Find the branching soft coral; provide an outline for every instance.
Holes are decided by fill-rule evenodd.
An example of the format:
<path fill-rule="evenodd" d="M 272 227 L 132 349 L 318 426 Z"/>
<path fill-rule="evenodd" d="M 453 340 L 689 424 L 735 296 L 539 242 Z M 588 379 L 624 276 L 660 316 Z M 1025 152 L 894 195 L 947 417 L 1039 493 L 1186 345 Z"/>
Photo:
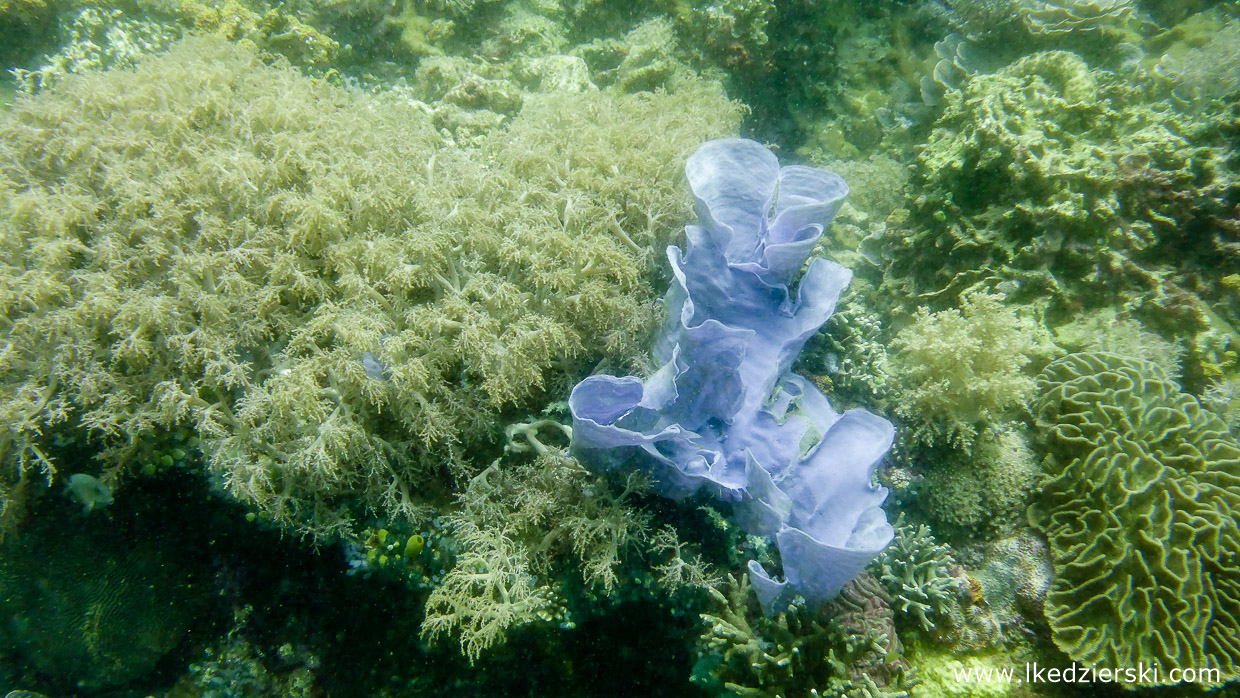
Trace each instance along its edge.
<path fill-rule="evenodd" d="M 465 549 L 455 566 L 428 598 L 426 616 L 422 628 L 422 638 L 433 640 L 442 635 L 458 633 L 463 650 L 472 663 L 486 648 L 504 640 L 509 629 L 537 618 L 551 616 L 557 603 L 550 589 L 539 584 L 529 569 L 528 552 L 500 529 L 480 528 L 471 521 L 457 518 L 452 525 L 453 534 Z"/>
<path fill-rule="evenodd" d="M 928 442 L 944 439 L 970 449 L 980 427 L 997 422 L 1005 412 L 1022 407 L 1033 391 L 1033 379 L 1022 371 L 1032 358 L 1046 351 L 1036 324 L 1003 305 L 1001 296 L 976 291 L 964 297 L 960 308 L 932 313 L 921 307 L 912 324 L 900 331 L 893 342 L 895 372 L 904 389 L 897 412 L 917 425 L 917 436 Z"/>
<path fill-rule="evenodd" d="M 771 617 L 760 612 L 746 576 L 739 580 L 729 575 L 719 589 L 710 589 L 714 602 L 712 612 L 700 614 L 705 626 L 699 640 L 695 678 L 712 694 L 758 698 L 786 696 L 889 696 L 905 698 L 916 681 L 910 678 L 901 643 L 895 633 L 894 618 L 886 592 L 874 578 L 867 573 L 847 584 L 827 610 L 811 611 L 800 597 Z"/>
<path fill-rule="evenodd" d="M 96 439 L 108 467 L 118 472 L 145 439 L 176 425 L 196 428 L 211 467 L 233 494 L 261 507 L 283 524 L 322 535 L 347 524 L 346 505 L 359 504 L 392 516 L 416 517 L 425 507 L 425 480 L 448 470 L 463 475 L 464 452 L 497 439 L 496 415 L 576 378 L 578 360 L 636 362 L 655 313 L 646 259 L 680 228 L 686 213 L 676 186 L 678 165 L 699 141 L 735 129 L 736 108 L 707 88 L 643 97 L 576 95 L 531 99 L 511 127 L 468 151 L 445 142 L 424 113 L 396 98 L 342 89 L 261 60 L 251 48 L 193 38 L 131 70 L 78 75 L 18 104 L 0 122 L 0 290 L 0 476 L 11 484 L 31 468 L 51 479 L 56 464 L 47 447 L 57 431 Z"/>
<path fill-rule="evenodd" d="M 641 477 L 634 476 L 623 491 L 613 492 L 596 476 L 587 471 L 573 459 L 552 451 L 539 457 L 534 463 L 503 468 L 493 465 L 473 480 L 462 496 L 464 515 L 480 526 L 492 529 L 506 528 L 536 556 L 535 569 L 544 575 L 558 559 L 574 559 L 587 583 L 600 586 L 607 593 L 614 591 L 619 581 L 615 571 L 626 552 L 647 538 L 650 525 L 648 516 L 630 504 L 631 495 L 643 488 Z"/>
<path fill-rule="evenodd" d="M 649 518 L 627 502 L 630 490 L 614 493 L 572 459 L 548 448 L 534 462 L 503 467 L 497 462 L 474 478 L 461 496 L 462 508 L 451 517 L 450 527 L 462 551 L 456 565 L 429 597 L 422 633 L 428 640 L 455 633 L 471 662 L 492 645 L 504 641 L 508 630 L 518 625 L 561 618 L 555 572 L 566 563 L 577 570 L 587 583 L 610 595 L 620 584 L 615 570 L 624 556 L 647 538 Z"/>

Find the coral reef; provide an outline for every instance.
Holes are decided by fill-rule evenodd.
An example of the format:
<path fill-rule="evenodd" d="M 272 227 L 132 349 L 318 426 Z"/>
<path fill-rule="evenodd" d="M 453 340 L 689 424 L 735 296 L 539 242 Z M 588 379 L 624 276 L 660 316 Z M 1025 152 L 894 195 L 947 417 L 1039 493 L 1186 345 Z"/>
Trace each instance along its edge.
<path fill-rule="evenodd" d="M 1023 664 L 1216 670 L 1220 696 L 1240 695 L 1240 116 L 1240 9 L 1230 0 L 523 0 L 0 0 L 0 57 L 15 79 L 0 83 L 0 619 L 0 692 L 18 698 L 88 694 L 195 696 L 616 695 L 877 698 L 1189 694 L 1191 686 L 1091 687 L 977 680 Z M 568 427 L 568 393 L 583 377 L 603 394 Z M 736 136 L 743 115 L 746 144 L 684 162 L 705 140 Z M 820 166 L 854 188 L 846 204 L 820 192 Z M 898 418 L 894 447 L 885 419 L 851 431 L 860 407 Z M 591 450 L 583 415 L 623 443 Z"/>
<path fill-rule="evenodd" d="M 1211 681 L 1230 681 L 1240 675 L 1240 579 L 1235 572 L 1240 553 L 1240 445 L 1221 421 L 1150 362 L 1103 353 L 1071 354 L 1050 364 L 1038 378 L 1037 421 L 1047 436 L 1049 479 L 1029 518 L 1048 536 L 1055 576 L 1045 604 L 1054 642 L 1076 661 L 1103 667 L 1130 667 L 1150 661 L 1162 667 L 1161 681 L 1169 681 L 1171 668 L 1217 671 Z"/>
<path fill-rule="evenodd" d="M 1232 377 L 1212 383 L 1202 395 L 1203 405 L 1215 412 L 1226 423 L 1233 433 L 1240 437 L 1240 377 Z"/>
<path fill-rule="evenodd" d="M 887 347 L 883 340 L 882 323 L 877 315 L 866 313 L 864 306 L 857 302 L 845 302 L 807 346 L 795 367 L 798 371 L 803 372 L 836 401 L 847 400 L 847 404 L 872 404 L 888 397 L 895 383 L 889 371 Z"/>
<path fill-rule="evenodd" d="M 694 143 L 736 128 L 736 109 L 710 87 L 697 84 L 657 96 L 553 95 L 525 105 L 512 128 L 472 153 L 450 146 L 416 107 L 311 80 L 280 64 L 269 66 L 244 47 L 194 38 L 136 68 L 74 77 L 20 105 L 0 123 L 0 242 L 5 299 L 0 324 L 9 340 L 0 363 L 3 479 L 13 484 L 29 469 L 55 477 L 46 444 L 58 429 L 80 429 L 99 444 L 111 471 L 120 471 L 161 430 L 188 425 L 196 429 L 211 469 L 227 489 L 285 524 L 323 536 L 349 524 L 342 500 L 354 499 L 392 516 L 415 516 L 425 508 L 417 493 L 437 491 L 417 484 L 460 468 L 463 444 L 495 439 L 495 414 L 575 375 L 577 356 L 632 361 L 653 319 L 654 301 L 646 280 L 654 249 L 662 249 L 685 214 L 673 175 Z"/>
<path fill-rule="evenodd" d="M 727 67 L 737 73 L 751 75 L 771 71 L 778 45 L 772 42 L 767 32 L 768 26 L 776 17 L 779 9 L 775 4 L 758 0 L 722 0 L 709 4 L 684 3 L 677 17 L 688 42 L 704 53 L 711 62 Z"/>
<path fill-rule="evenodd" d="M 1031 625 L 1041 621 L 1044 604 L 1053 575 L 1047 544 L 1031 531 L 1026 530 L 1018 534 L 996 540 L 986 545 L 984 555 L 985 565 L 971 574 L 980 586 L 982 595 L 988 608 L 1003 625 Z"/>
<path fill-rule="evenodd" d="M 1148 330 L 1144 324 L 1131 317 L 1126 317 L 1112 308 L 1104 308 L 1079 316 L 1069 323 L 1054 328 L 1055 343 L 1070 353 L 1083 352 L 1101 352 L 1122 355 L 1155 363 L 1169 376 L 1175 378 L 1182 373 L 1184 348 Z"/>
<path fill-rule="evenodd" d="M 1240 91 L 1240 39 L 1240 19 L 1234 18 L 1209 18 L 1199 23 L 1204 25 L 1196 36 L 1173 45 L 1162 55 L 1154 69 L 1157 74 L 1170 82 L 1175 95 L 1182 104 L 1199 108 L 1206 108 Z"/>
<path fill-rule="evenodd" d="M 240 695 L 259 697 L 311 698 L 323 690 L 317 684 L 317 673 L 322 667 L 321 659 L 306 648 L 284 643 L 269 657 L 247 637 L 259 631 L 252 619 L 253 609 L 247 606 L 235 610 L 232 625 L 226 634 L 204 652 L 203 656 L 189 666 L 186 674 L 167 694 L 181 698 L 230 698 Z"/>
<path fill-rule="evenodd" d="M 62 46 L 55 54 L 45 58 L 45 64 L 31 70 L 16 68 L 11 71 L 21 90 L 30 93 L 50 87 L 65 76 L 95 69 L 133 67 L 142 56 L 164 50 L 180 37 L 181 31 L 178 27 L 149 20 L 128 18 L 121 9 L 84 7 L 71 17 L 61 17 Z"/>
<path fill-rule="evenodd" d="M 294 63 L 303 65 L 324 66 L 334 59 L 341 46 L 336 40 L 312 27 L 281 6 L 259 13 L 237 0 L 227 0 L 221 3 L 203 3 L 196 0 L 183 0 L 174 5 L 174 15 L 182 21 L 190 24 L 199 32 L 212 34 L 232 41 L 249 40 L 262 49 L 282 55 Z"/>
<path fill-rule="evenodd" d="M 1016 0 L 945 0 L 951 11 L 951 21 L 954 28 L 968 40 L 982 43 L 988 47 L 1019 46 L 1022 41 L 1028 38 L 1026 26 L 1020 13 Z"/>
<path fill-rule="evenodd" d="M 422 637 L 430 642 L 441 636 L 456 634 L 467 657 L 473 662 L 491 645 L 504 641 L 511 627 L 540 620 L 550 622 L 560 620 L 562 605 L 551 588 L 541 584 L 531 572 L 528 553 L 503 530 L 483 529 L 465 519 L 458 519 L 449 527 L 463 549 L 455 566 L 432 592 L 427 601 L 426 616 L 422 626 Z"/>
<path fill-rule="evenodd" d="M 1076 32 L 1104 32 L 1109 28 L 1129 21 L 1133 13 L 1132 0 L 1019 0 L 1020 11 L 1031 33 L 1055 36 Z"/>
<path fill-rule="evenodd" d="M 604 595 L 615 593 L 621 581 L 616 572 L 621 558 L 651 539 L 649 517 L 628 503 L 642 485 L 636 475 L 624 491 L 614 492 L 570 458 L 529 436 L 528 425 L 523 425 L 528 438 L 542 451 L 532 463 L 502 467 L 498 462 L 475 477 L 461 495 L 461 509 L 448 517 L 448 528 L 456 542 L 459 559 L 430 595 L 421 635 L 429 640 L 455 633 L 471 663 L 491 646 L 503 642 L 513 627 L 542 621 L 572 625 L 556 581 L 558 569 L 567 561 L 589 587 L 598 587 Z M 664 567 L 661 575 L 671 583 L 704 583 L 710 575 L 695 563 L 681 557 L 682 546 L 673 533 L 661 532 L 654 549 L 675 548 L 679 568 Z"/>
<path fill-rule="evenodd" d="M 654 90 L 673 80 L 687 69 L 677 57 L 682 53 L 671 22 L 663 18 L 654 18 L 637 26 L 620 39 L 595 40 L 591 44 L 574 49 L 574 53 L 583 57 L 590 67 L 592 79 L 599 85 L 616 85 L 624 91 Z"/>
<path fill-rule="evenodd" d="M 88 690 L 95 691 L 121 686 L 152 671 L 163 657 L 177 647 L 207 607 L 212 595 L 201 561 L 173 532 L 127 525 L 127 514 L 116 521 L 95 519 L 86 525 L 78 508 L 66 502 L 45 506 L 21 534 L 0 543 L 0 611 L 8 621 L 0 630 L 0 648 L 19 657 L 64 692 Z"/>
<path fill-rule="evenodd" d="M 938 58 L 931 75 L 922 77 L 920 84 L 921 98 L 927 105 L 936 106 L 942 102 L 946 93 L 950 91 L 959 91 L 972 75 L 978 71 L 982 61 L 977 57 L 976 50 L 970 42 L 959 34 L 953 33 L 934 44 L 935 53 Z"/>
<path fill-rule="evenodd" d="M 1002 295 L 975 291 L 962 297 L 960 309 L 952 308 L 932 313 L 925 307 L 919 308 L 912 323 L 898 332 L 891 345 L 891 368 L 902 389 L 896 412 L 915 425 L 915 437 L 924 442 L 946 441 L 970 451 L 981 429 L 1003 422 L 1003 416 L 1023 407 L 1034 387 L 1033 379 L 1022 371 L 1032 359 L 1048 351 L 1036 325 L 1029 317 L 1004 304 Z"/>
<path fill-rule="evenodd" d="M 480 54 L 491 59 L 512 62 L 530 58 L 560 54 L 568 44 L 567 29 L 560 20 L 560 10 L 556 3 L 526 3 L 516 2 L 503 4 L 501 17 L 487 33 L 487 37 L 480 46 Z"/>
<path fill-rule="evenodd" d="M 648 536 L 648 516 L 628 504 L 633 495 L 642 491 L 644 484 L 636 474 L 622 491 L 612 492 L 571 458 L 556 451 L 539 456 L 531 465 L 501 470 L 493 466 L 475 478 L 461 496 L 464 509 L 453 517 L 467 520 L 482 528 L 506 530 L 539 557 L 534 563 L 534 570 L 545 576 L 550 573 L 549 561 L 568 556 L 575 559 L 586 584 L 599 586 L 606 593 L 615 591 L 619 582 L 616 569 L 627 550 Z"/>
<path fill-rule="evenodd" d="M 778 140 L 792 145 L 808 160 L 852 159 L 877 154 L 902 153 L 921 139 L 929 110 L 919 97 L 920 78 L 933 71 L 934 41 L 949 34 L 945 8 L 939 3 L 880 2 L 831 5 L 805 2 L 790 3 L 775 26 L 774 41 L 780 46 L 774 71 L 747 97 L 772 124 L 783 127 Z M 790 114 L 770 113 L 766 103 L 784 105 Z M 753 128 L 766 129 L 771 127 L 759 124 Z"/>
<path fill-rule="evenodd" d="M 0 0 L 0 19 L 7 19 L 16 18 L 20 20 L 24 20 L 47 13 L 50 3 L 46 0 Z"/>

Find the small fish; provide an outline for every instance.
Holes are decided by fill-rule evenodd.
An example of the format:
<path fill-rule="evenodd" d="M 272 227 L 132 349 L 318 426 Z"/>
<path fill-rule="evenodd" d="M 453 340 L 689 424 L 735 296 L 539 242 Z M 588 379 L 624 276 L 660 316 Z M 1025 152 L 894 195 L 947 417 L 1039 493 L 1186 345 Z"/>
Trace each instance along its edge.
<path fill-rule="evenodd" d="M 65 492 L 75 500 L 84 505 L 84 513 L 88 514 L 96 508 L 106 507 L 113 503 L 112 493 L 108 487 L 100 480 L 90 475 L 82 473 L 76 473 L 69 477 Z"/>

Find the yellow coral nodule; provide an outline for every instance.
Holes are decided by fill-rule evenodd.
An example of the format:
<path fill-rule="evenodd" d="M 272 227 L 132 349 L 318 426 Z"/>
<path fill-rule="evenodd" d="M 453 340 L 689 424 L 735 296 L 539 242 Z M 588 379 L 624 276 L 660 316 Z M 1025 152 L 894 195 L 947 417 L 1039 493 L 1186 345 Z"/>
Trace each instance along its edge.
<path fill-rule="evenodd" d="M 425 538 L 419 534 L 411 535 L 405 545 L 404 553 L 404 557 L 409 558 L 413 558 L 420 554 L 424 548 L 425 544 Z"/>

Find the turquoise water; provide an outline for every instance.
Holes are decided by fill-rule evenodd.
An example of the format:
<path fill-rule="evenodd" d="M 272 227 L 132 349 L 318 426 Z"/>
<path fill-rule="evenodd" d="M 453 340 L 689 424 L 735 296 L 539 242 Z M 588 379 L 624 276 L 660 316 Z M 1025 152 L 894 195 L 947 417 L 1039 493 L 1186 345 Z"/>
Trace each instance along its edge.
<path fill-rule="evenodd" d="M 977 0 L 846 2 L 503 0 L 246 3 L 0 3 L 0 596 L 0 695 L 21 696 L 1024 696 L 1237 694 L 1240 658 L 1240 11 L 1234 2 L 1134 0 Z M 821 169 L 840 175 L 851 190 L 839 209 L 796 220 L 797 254 L 840 264 L 849 285 L 785 357 L 771 357 L 747 328 L 773 327 L 811 303 L 812 261 L 775 282 L 763 266 L 783 253 L 770 235 L 728 253 L 732 271 L 684 281 L 673 265 L 769 224 L 798 201 L 823 201 Z M 633 376 L 645 397 L 603 420 L 655 440 L 600 449 L 571 391 L 588 376 Z M 891 540 L 834 599 L 803 598 L 805 551 L 782 536 L 791 530 L 848 552 Z M 753 138 L 802 179 L 727 162 L 685 178 L 686 161 L 708 140 Z M 847 410 L 864 410 L 895 426 L 892 446 L 833 440 L 831 426 Z M 796 521 L 826 521 L 878 487 L 883 509 L 827 532 Z M 851 471 L 808 465 L 834 449 L 879 454 Z M 756 303 L 728 284 L 739 274 L 759 274 L 770 302 Z M 794 582 L 772 602 L 764 579 Z M 764 384 L 747 368 L 781 364 Z M 758 416 L 729 412 L 749 396 Z"/>

